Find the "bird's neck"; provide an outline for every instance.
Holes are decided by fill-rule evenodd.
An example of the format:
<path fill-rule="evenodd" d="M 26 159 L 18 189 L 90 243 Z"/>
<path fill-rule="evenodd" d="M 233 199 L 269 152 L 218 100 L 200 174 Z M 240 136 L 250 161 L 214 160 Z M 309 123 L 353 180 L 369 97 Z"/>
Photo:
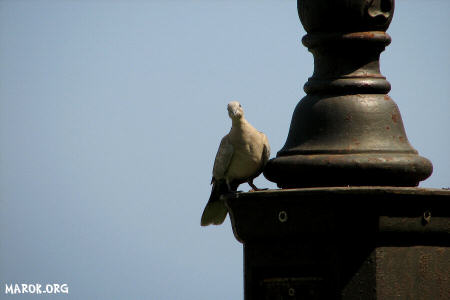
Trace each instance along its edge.
<path fill-rule="evenodd" d="M 248 123 L 246 119 L 243 117 L 242 117 L 238 119 L 232 119 L 232 127 L 236 128 L 240 128 L 244 126 Z"/>

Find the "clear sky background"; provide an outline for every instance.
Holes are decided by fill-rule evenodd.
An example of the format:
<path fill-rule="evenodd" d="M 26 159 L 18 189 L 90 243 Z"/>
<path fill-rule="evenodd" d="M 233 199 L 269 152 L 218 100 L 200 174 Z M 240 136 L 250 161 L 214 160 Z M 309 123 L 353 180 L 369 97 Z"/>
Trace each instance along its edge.
<path fill-rule="evenodd" d="M 227 300 L 243 298 L 242 245 L 234 239 L 228 217 L 223 226 L 200 228 L 200 216 L 209 196 L 212 165 L 220 139 L 231 128 L 225 106 L 231 99 L 242 102 L 248 121 L 268 135 L 274 155 L 284 144 L 295 104 L 304 96 L 303 85 L 312 73 L 313 57 L 300 42 L 305 33 L 298 20 L 295 0 L 201 0 L 195 1 L 65 0 L 0 0 L 0 299 L 44 299 L 36 296 L 4 296 L 5 283 L 67 283 L 70 295 L 56 295 L 45 299 L 75 299 Z M 391 96 L 399 106 L 410 142 L 422 154 L 434 163 L 434 174 L 420 186 L 441 188 L 450 186 L 450 0 L 399 0 L 389 32 L 394 41 L 381 56 L 381 71 L 392 84 Z M 254 182 L 261 187 L 276 187 L 261 176 Z M 248 190 L 247 184 L 239 189 Z"/>

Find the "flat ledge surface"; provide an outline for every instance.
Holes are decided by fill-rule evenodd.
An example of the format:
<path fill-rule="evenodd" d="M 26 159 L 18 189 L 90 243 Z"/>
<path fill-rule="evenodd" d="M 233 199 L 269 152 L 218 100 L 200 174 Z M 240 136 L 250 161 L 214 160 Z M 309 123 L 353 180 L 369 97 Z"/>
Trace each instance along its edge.
<path fill-rule="evenodd" d="M 381 233 L 385 234 L 420 235 L 419 239 L 414 236 L 413 241 L 424 240 L 428 243 L 441 244 L 450 236 L 450 211 L 446 208 L 450 199 L 450 190 L 431 188 L 403 187 L 369 186 L 358 187 L 327 187 L 265 190 L 250 192 L 241 192 L 227 195 L 225 199 L 229 212 L 234 234 L 239 241 L 298 238 L 299 236 L 340 235 L 371 236 Z"/>
<path fill-rule="evenodd" d="M 259 197 L 269 197 L 292 196 L 309 196 L 314 195 L 318 196 L 346 194 L 347 195 L 402 195 L 425 196 L 439 196 L 450 197 L 450 189 L 407 187 L 374 186 L 354 186 L 349 187 L 324 187 L 304 188 L 282 189 L 271 189 L 258 191 L 240 192 L 228 198 L 243 198 L 256 196 Z"/>

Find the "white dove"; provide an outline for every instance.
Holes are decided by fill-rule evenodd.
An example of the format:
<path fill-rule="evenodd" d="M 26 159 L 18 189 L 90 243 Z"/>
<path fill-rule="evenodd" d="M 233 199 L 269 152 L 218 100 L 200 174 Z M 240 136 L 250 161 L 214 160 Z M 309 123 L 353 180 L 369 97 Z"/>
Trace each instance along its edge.
<path fill-rule="evenodd" d="M 222 138 L 218 151 L 216 155 L 213 170 L 213 176 L 211 181 L 212 187 L 212 191 L 208 202 L 203 212 L 201 219 L 201 225 L 206 226 L 212 224 L 217 225 L 222 224 L 225 219 L 227 214 L 227 210 L 221 196 L 232 191 L 236 191 L 238 186 L 243 183 L 247 182 L 254 190 L 259 190 L 253 183 L 253 179 L 260 175 L 270 155 L 270 146 L 266 135 L 253 127 L 244 117 L 244 113 L 241 105 L 238 101 L 233 101 L 228 104 L 228 114 L 232 121 L 232 126 L 229 133 Z"/>

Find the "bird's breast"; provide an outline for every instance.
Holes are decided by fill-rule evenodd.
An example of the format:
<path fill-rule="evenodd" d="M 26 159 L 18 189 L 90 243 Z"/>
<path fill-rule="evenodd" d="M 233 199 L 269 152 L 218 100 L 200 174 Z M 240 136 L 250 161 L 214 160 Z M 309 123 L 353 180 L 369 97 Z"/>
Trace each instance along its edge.
<path fill-rule="evenodd" d="M 256 143 L 250 139 L 242 138 L 239 143 L 233 144 L 234 150 L 233 158 L 232 159 L 226 175 L 228 178 L 239 179 L 246 179 L 250 178 L 255 177 L 256 173 L 261 169 L 262 159 L 263 146 Z"/>

